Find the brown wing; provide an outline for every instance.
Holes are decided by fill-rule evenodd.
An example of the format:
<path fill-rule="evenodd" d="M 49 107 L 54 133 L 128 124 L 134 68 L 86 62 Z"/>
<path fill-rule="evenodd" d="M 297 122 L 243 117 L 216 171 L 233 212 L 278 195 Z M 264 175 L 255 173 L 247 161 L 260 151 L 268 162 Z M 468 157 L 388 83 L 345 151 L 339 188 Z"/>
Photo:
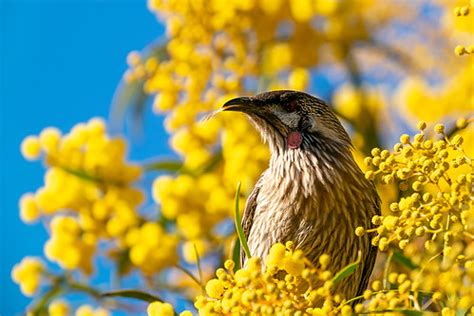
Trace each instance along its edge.
<path fill-rule="evenodd" d="M 248 240 L 253 222 L 254 215 L 257 205 L 257 197 L 260 190 L 260 179 L 249 196 L 247 200 L 242 219 L 242 226 L 245 238 L 248 242 Z M 241 266 L 243 266 L 245 261 L 246 256 L 242 246 L 241 248 L 240 257 Z"/>
<path fill-rule="evenodd" d="M 361 296 L 367 288 L 370 277 L 374 266 L 378 250 L 377 247 L 370 245 L 372 239 L 368 238 L 369 246 L 369 252 L 367 256 L 364 261 L 362 276 L 360 282 L 356 296 Z M 380 200 L 378 196 L 373 206 L 376 214 L 379 215 L 381 214 L 380 209 Z"/>
<path fill-rule="evenodd" d="M 377 247 L 370 245 L 369 252 L 367 256 L 364 261 L 363 269 L 362 274 L 356 296 L 359 296 L 363 294 L 363 293 L 367 288 L 370 277 L 375 263 L 375 261 L 377 254 Z"/>

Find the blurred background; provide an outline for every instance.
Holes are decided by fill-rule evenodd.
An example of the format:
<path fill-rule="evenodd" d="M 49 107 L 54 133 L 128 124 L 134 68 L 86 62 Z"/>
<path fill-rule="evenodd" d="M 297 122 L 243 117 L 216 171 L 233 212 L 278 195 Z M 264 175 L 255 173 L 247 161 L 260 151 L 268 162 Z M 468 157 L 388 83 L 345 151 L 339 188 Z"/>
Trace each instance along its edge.
<path fill-rule="evenodd" d="M 456 45 L 472 43 L 472 15 L 456 19 L 452 8 L 467 1 L 352 0 L 304 1 L 213 1 L 208 7 L 205 1 L 163 1 L 105 0 L 68 1 L 2 0 L 0 10 L 0 97 L 1 143 L 4 148 L 1 162 L 0 263 L 0 315 L 19 315 L 29 306 L 46 308 L 41 299 L 54 282 L 47 276 L 31 282 L 26 298 L 12 279 L 11 269 L 26 256 L 40 256 L 50 272 L 66 279 L 66 288 L 76 281 L 102 291 L 127 287 L 146 289 L 170 299 L 179 310 L 189 306 L 199 287 L 186 277 L 186 273 L 203 274 L 206 280 L 234 249 L 234 234 L 231 216 L 236 182 L 242 181 L 242 199 L 248 194 L 267 163 L 269 152 L 243 117 L 220 117 L 204 124 L 200 118 L 233 96 L 283 88 L 307 91 L 331 103 L 353 138 L 359 163 L 372 147 L 394 145 L 401 133 L 414 131 L 417 122 L 424 119 L 430 126 L 441 121 L 452 127 L 457 118 L 472 116 L 473 101 L 472 57 L 466 49 L 455 49 Z M 36 137 L 23 147 L 23 155 L 30 160 L 41 159 L 43 164 L 26 162 L 19 149 L 25 137 L 39 134 L 47 126 L 55 126 L 67 135 L 61 138 L 61 144 L 71 142 L 80 147 L 74 154 L 59 151 L 60 165 L 43 143 L 41 154 L 36 150 Z M 74 244 L 64 241 L 51 222 L 68 217 L 79 231 Z M 91 299 L 88 292 L 71 294 L 66 289 L 64 295 L 74 308 L 86 302 L 98 307 L 100 300 Z M 119 137 L 116 142 L 92 130 L 103 123 L 88 120 L 94 117 L 106 118 L 108 135 Z M 88 187 L 91 179 L 100 195 L 85 202 L 80 199 L 88 192 L 68 188 Z M 19 216 L 19 200 L 25 192 L 35 192 L 21 208 L 36 213 Z M 396 187 L 382 190 L 385 204 L 399 197 Z M 76 157 L 94 156 L 94 169 L 76 162 Z M 106 144 L 95 152 L 91 149 L 96 137 Z M 124 203 L 135 215 L 120 217 Z M 96 215 L 100 203 L 107 203 L 106 214 Z M 121 306 L 104 304 L 115 315 Z M 64 236 L 68 224 L 61 222 L 57 226 Z M 46 257 L 43 250 L 49 239 L 50 247 Z M 54 250 L 72 248 L 67 255 Z M 145 311 L 142 305 L 129 312 Z M 116 202 L 116 189 L 123 201 Z M 19 276 L 16 283 L 28 283 Z M 137 166 L 142 177 L 133 173 Z"/>

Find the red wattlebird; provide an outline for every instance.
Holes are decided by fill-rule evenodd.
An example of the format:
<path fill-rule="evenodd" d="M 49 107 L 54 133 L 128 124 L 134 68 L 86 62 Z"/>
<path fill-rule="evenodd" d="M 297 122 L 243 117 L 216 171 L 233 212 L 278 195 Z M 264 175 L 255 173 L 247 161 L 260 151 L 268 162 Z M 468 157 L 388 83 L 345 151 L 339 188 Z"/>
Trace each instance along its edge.
<path fill-rule="evenodd" d="M 273 244 L 280 242 L 293 241 L 296 247 L 303 250 L 306 255 L 316 266 L 320 255 L 327 254 L 331 257 L 331 271 L 336 272 L 357 259 L 359 251 L 362 255 L 360 264 L 355 273 L 335 285 L 335 291 L 348 299 L 358 296 L 366 289 L 376 256 L 376 248 L 372 246 L 368 234 L 358 238 L 354 232 L 356 227 L 372 228 L 371 218 L 381 212 L 379 198 L 373 184 L 366 179 L 354 160 L 349 136 L 329 106 L 321 100 L 302 92 L 283 90 L 262 93 L 252 97 L 242 97 L 233 99 L 224 104 L 222 111 L 238 111 L 246 114 L 268 144 L 271 151 L 271 158 L 268 169 L 264 171 L 248 199 L 243 216 L 242 225 L 252 255 L 264 258 Z M 246 261 L 243 253 L 242 262 Z"/>

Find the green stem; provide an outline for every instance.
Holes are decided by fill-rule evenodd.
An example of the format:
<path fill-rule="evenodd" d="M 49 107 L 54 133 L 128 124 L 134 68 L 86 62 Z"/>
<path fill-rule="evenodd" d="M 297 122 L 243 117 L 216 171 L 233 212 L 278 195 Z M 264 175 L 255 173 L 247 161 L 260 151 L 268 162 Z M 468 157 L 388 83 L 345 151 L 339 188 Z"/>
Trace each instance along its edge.
<path fill-rule="evenodd" d="M 73 282 L 69 282 L 68 285 L 69 289 L 72 291 L 80 292 L 85 293 L 93 297 L 98 300 L 102 298 L 101 293 L 101 292 L 87 285 Z"/>
<path fill-rule="evenodd" d="M 178 264 L 176 264 L 175 267 L 183 272 L 187 275 L 200 287 L 203 292 L 205 292 L 205 289 L 203 284 L 188 270 L 184 267 Z"/>
<path fill-rule="evenodd" d="M 240 212 L 240 203 L 239 205 L 240 195 L 241 184 L 242 183 L 238 182 L 237 187 L 235 198 L 235 224 L 237 233 L 242 247 L 244 251 L 247 258 L 251 258 L 251 254 L 250 249 L 247 243 L 245 235 L 243 229 L 242 224 L 242 220 Z"/>
<path fill-rule="evenodd" d="M 60 295 L 63 291 L 61 287 L 62 283 L 63 282 L 58 282 L 53 285 L 41 298 L 33 309 L 33 315 L 36 316 L 47 315 L 47 312 L 46 308 L 49 302 L 54 298 Z"/>
<path fill-rule="evenodd" d="M 390 270 L 390 266 L 393 255 L 393 251 L 391 250 L 390 250 L 385 263 L 383 278 L 383 288 L 388 290 L 389 288 L 389 284 L 388 277 Z"/>
<path fill-rule="evenodd" d="M 201 265 L 200 258 L 199 254 L 197 250 L 196 244 L 194 243 L 193 245 L 196 257 L 197 262 L 197 266 L 199 275 L 199 284 L 202 285 L 203 283 L 203 278 Z"/>

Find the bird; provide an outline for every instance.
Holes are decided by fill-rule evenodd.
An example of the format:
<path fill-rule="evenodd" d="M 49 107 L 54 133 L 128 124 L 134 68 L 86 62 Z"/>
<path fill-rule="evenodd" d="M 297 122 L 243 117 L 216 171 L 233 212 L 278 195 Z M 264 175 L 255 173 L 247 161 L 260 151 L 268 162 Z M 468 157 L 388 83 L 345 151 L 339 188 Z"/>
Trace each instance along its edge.
<path fill-rule="evenodd" d="M 380 214 L 380 200 L 372 181 L 367 180 L 355 161 L 352 154 L 353 148 L 350 137 L 335 114 L 327 103 L 304 92 L 288 90 L 279 90 L 260 93 L 254 96 L 237 97 L 226 102 L 219 110 L 241 112 L 248 117 L 269 147 L 271 155 L 268 167 L 261 175 L 247 200 L 242 217 L 242 226 L 252 257 L 260 257 L 263 261 L 273 244 L 292 241 L 297 249 L 301 249 L 309 260 L 317 267 L 320 255 L 327 254 L 331 259 L 330 267 L 333 272 L 337 272 L 360 258 L 359 265 L 353 274 L 334 285 L 334 291 L 347 299 L 361 295 L 366 290 L 377 254 L 377 248 L 372 246 L 368 233 L 360 237 L 355 235 L 355 229 L 360 226 L 366 229 L 373 228 L 372 217 Z M 243 266 L 247 259 L 242 250 L 241 261 Z"/>

